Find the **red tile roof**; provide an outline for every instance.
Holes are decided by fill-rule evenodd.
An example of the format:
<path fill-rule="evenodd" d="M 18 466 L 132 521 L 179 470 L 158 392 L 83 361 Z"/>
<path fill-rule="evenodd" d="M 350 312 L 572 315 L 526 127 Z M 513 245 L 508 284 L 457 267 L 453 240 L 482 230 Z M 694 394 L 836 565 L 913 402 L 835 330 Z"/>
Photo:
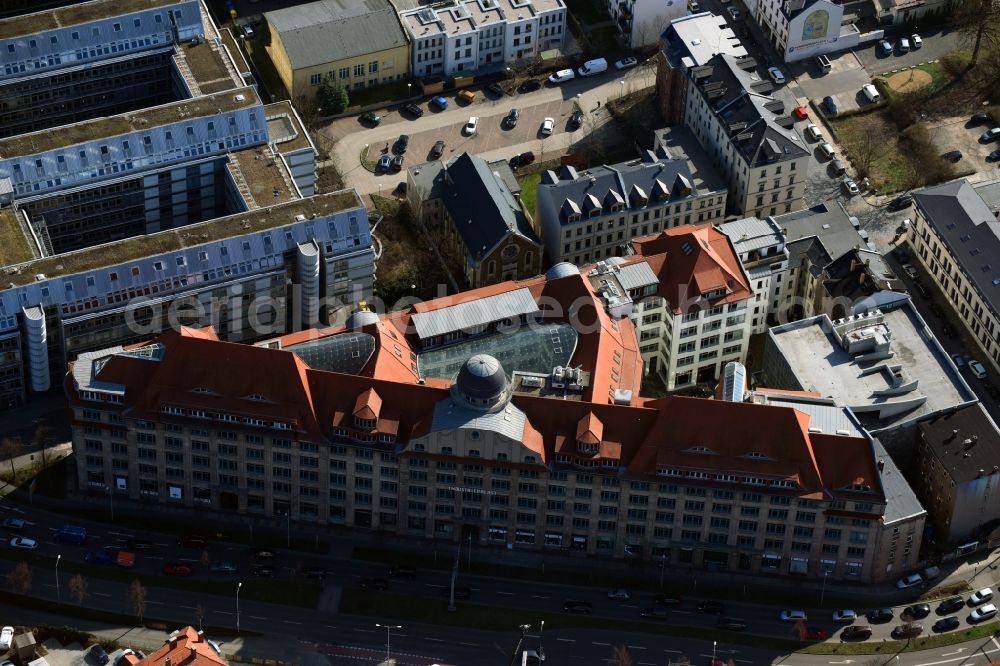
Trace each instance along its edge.
<path fill-rule="evenodd" d="M 209 645 L 204 636 L 198 632 L 193 627 L 189 626 L 171 635 L 163 646 L 139 662 L 140 666 L 228 666 L 228 662 Z"/>

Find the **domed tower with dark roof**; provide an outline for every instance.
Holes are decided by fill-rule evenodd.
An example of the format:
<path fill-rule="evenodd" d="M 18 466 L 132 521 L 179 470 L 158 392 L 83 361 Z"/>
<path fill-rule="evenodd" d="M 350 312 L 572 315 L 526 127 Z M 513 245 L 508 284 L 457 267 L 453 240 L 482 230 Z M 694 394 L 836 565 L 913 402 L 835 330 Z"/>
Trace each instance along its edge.
<path fill-rule="evenodd" d="M 499 361 L 491 355 L 478 354 L 469 358 L 462 366 L 456 376 L 451 388 L 451 393 L 453 400 L 463 406 L 482 412 L 494 412 L 503 409 L 510 399 L 511 389 L 505 372 Z"/>

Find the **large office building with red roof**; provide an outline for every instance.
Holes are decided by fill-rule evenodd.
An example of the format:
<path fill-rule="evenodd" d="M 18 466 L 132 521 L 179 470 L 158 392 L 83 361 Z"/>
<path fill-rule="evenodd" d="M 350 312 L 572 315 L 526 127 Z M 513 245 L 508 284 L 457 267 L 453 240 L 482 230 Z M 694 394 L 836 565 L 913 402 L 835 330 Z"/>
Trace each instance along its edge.
<path fill-rule="evenodd" d="M 667 275 L 671 256 L 655 255 L 656 239 L 619 264 L 582 267 L 560 264 L 537 278 L 488 286 L 383 315 L 359 310 L 342 327 L 298 332 L 251 346 L 219 340 L 212 329 L 169 331 L 146 343 L 80 355 L 66 377 L 81 488 L 130 499 L 262 516 L 285 515 L 300 523 L 380 530 L 424 540 L 472 540 L 484 547 L 561 551 L 587 556 L 656 559 L 685 566 L 878 581 L 889 574 L 878 558 L 885 531 L 902 527 L 919 533 L 923 516 L 892 514 L 872 441 L 859 429 L 815 424 L 817 410 L 740 400 L 730 391 L 727 400 L 640 397 L 644 360 L 630 315 L 648 293 L 625 269 L 641 259 L 654 274 Z M 701 286 L 734 290 L 735 286 L 710 280 Z"/>

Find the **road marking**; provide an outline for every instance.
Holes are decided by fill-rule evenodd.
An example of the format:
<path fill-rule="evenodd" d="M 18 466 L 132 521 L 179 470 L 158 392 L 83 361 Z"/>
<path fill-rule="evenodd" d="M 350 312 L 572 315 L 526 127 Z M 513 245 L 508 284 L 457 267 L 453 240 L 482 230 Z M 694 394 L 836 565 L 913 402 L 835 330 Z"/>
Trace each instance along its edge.
<path fill-rule="evenodd" d="M 154 545 L 162 547 L 169 547 L 170 544 L 162 543 L 155 543 Z"/>
<path fill-rule="evenodd" d="M 155 560 L 164 560 L 165 558 L 161 556 L 144 556 L 144 559 Z"/>
<path fill-rule="evenodd" d="M 53 584 L 43 584 L 44 587 L 50 588 L 54 588 L 57 587 Z"/>
<path fill-rule="evenodd" d="M 497 591 L 497 594 L 508 596 L 515 596 L 515 593 L 502 591 Z"/>
<path fill-rule="evenodd" d="M 106 597 L 110 597 L 110 594 L 106 593 L 98 592 L 93 592 L 94 595 L 99 596 Z"/>
<path fill-rule="evenodd" d="M 531 595 L 531 598 L 540 599 L 549 599 L 552 597 L 541 595 Z"/>
<path fill-rule="evenodd" d="M 324 628 L 337 629 L 337 627 L 332 625 L 323 625 L 326 627 Z"/>
<path fill-rule="evenodd" d="M 211 611 L 213 612 L 226 615 L 231 615 L 234 613 L 227 611 L 215 610 Z"/>
<path fill-rule="evenodd" d="M 424 637 L 424 640 L 426 640 L 434 642 L 444 642 L 444 640 L 442 639 L 431 637 Z"/>
<path fill-rule="evenodd" d="M 648 649 L 644 646 L 628 645 L 627 647 L 630 649 L 639 650 L 643 650 Z"/>
<path fill-rule="evenodd" d="M 437 584 L 425 584 L 426 587 L 437 588 L 443 588 L 447 587 L 445 585 Z"/>
<path fill-rule="evenodd" d="M 365 629 L 361 628 L 354 628 L 354 630 L 363 633 L 374 633 L 374 630 Z"/>
<path fill-rule="evenodd" d="M 185 562 L 197 563 L 201 561 L 197 559 L 183 558 L 178 558 L 178 561 Z"/>
<path fill-rule="evenodd" d="M 692 612 L 691 611 L 677 610 L 673 610 L 670 612 L 677 614 L 692 614 Z"/>
<path fill-rule="evenodd" d="M 284 623 L 289 624 L 296 625 L 300 625 L 303 623 L 302 622 L 287 620 L 283 620 Z"/>
<path fill-rule="evenodd" d="M 565 638 L 557 637 L 556 640 L 559 641 L 564 642 L 568 642 L 572 643 L 577 641 L 574 639 Z"/>
<path fill-rule="evenodd" d="M 165 605 L 165 603 L 163 602 L 151 600 L 147 600 L 147 603 L 153 605 Z"/>
<path fill-rule="evenodd" d="M 198 610 L 198 607 L 182 606 L 178 606 L 181 608 L 191 610 Z"/>
<path fill-rule="evenodd" d="M 458 644 L 463 646 L 478 647 L 478 644 L 474 643 L 463 642 L 459 642 Z"/>
<path fill-rule="evenodd" d="M 639 666 L 657 666 L 655 663 L 651 662 L 638 662 Z"/>
<path fill-rule="evenodd" d="M 620 607 L 625 608 L 636 609 L 640 607 L 636 605 L 629 605 L 621 604 Z"/>
<path fill-rule="evenodd" d="M 267 620 L 267 618 L 266 617 L 256 616 L 247 616 L 251 619 L 260 620 Z"/>
<path fill-rule="evenodd" d="M 592 642 L 593 645 L 609 647 L 611 645 L 610 643 L 602 642 Z"/>
<path fill-rule="evenodd" d="M 666 653 L 675 654 L 681 654 L 681 651 L 677 650 L 664 649 L 663 651 Z"/>

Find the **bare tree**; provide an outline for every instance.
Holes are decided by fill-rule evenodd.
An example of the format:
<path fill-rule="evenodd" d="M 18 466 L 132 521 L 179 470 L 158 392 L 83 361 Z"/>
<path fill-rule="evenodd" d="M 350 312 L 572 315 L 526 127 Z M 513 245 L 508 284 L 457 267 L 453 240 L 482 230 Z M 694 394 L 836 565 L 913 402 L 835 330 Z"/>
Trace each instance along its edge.
<path fill-rule="evenodd" d="M 614 649 L 611 657 L 608 661 L 609 666 L 633 666 L 633 660 L 626 646 L 622 645 L 618 645 Z"/>
<path fill-rule="evenodd" d="M 959 2 L 951 17 L 953 26 L 969 41 L 973 44 L 969 69 L 975 67 L 978 63 L 984 38 L 995 44 L 1000 36 L 1000 4 L 994 0 L 964 0 Z"/>
<path fill-rule="evenodd" d="M 33 572 L 30 566 L 25 562 L 19 562 L 7 575 L 8 582 L 12 591 L 17 594 L 24 595 L 30 593 L 32 586 Z"/>
<path fill-rule="evenodd" d="M 199 631 L 203 630 L 202 629 L 202 624 L 207 611 L 204 607 L 199 604 L 199 605 L 195 607 L 194 613 L 196 618 L 198 621 Z"/>
<path fill-rule="evenodd" d="M 77 603 L 82 606 L 84 601 L 88 594 L 88 584 L 87 579 L 83 576 L 78 574 L 71 577 L 68 585 L 71 597 L 76 600 Z"/>
<path fill-rule="evenodd" d="M 869 127 L 864 132 L 858 144 L 854 149 L 853 162 L 857 172 L 857 176 L 862 179 L 870 176 L 872 164 L 881 154 L 881 149 L 885 142 L 881 134 L 874 129 Z"/>
<path fill-rule="evenodd" d="M 16 437 L 12 438 L 4 438 L 0 444 L 0 456 L 8 459 L 11 469 L 11 482 L 15 482 L 15 473 L 14 459 L 21 455 L 23 451 L 23 444 L 19 438 Z"/>
<path fill-rule="evenodd" d="M 134 611 L 139 623 L 142 623 L 143 618 L 147 602 L 147 590 L 137 578 L 131 584 L 127 593 L 127 600 L 130 608 Z"/>

